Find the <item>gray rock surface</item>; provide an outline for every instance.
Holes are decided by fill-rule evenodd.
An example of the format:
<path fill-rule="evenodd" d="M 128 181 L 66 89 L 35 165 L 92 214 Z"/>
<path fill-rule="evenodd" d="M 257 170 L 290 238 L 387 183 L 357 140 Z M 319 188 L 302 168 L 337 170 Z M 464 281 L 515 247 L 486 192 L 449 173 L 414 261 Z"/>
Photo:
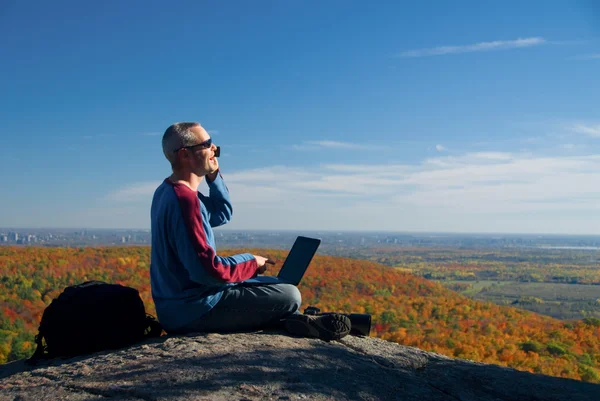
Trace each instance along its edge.
<path fill-rule="evenodd" d="M 166 336 L 124 349 L 64 360 L 53 360 L 28 369 L 23 360 L 0 366 L 0 400 L 20 401 L 33 400 L 244 400 L 446 400 L 456 401 L 541 400 L 548 401 L 557 400 L 600 401 L 600 385 L 521 372 L 511 369 L 454 359 L 377 339 L 348 336 L 338 342 L 327 343 L 316 339 L 295 338 L 281 333 L 258 332 L 235 334 L 201 334 L 186 336 Z"/>

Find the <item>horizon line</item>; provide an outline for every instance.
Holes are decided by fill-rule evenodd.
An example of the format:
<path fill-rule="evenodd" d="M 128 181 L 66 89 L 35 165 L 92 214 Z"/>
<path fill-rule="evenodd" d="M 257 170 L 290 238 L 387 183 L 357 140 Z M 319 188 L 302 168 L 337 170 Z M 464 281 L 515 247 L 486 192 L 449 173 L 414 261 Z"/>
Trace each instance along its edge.
<path fill-rule="evenodd" d="M 242 228 L 236 229 L 220 227 L 216 227 L 214 232 L 225 231 L 238 232 L 242 231 L 251 232 L 314 232 L 337 233 L 375 233 L 398 234 L 433 234 L 456 235 L 509 235 L 513 236 L 522 235 L 528 236 L 533 235 L 564 236 L 595 236 L 600 237 L 600 233 L 594 234 L 547 232 L 504 232 L 482 231 L 450 231 L 410 230 L 406 231 L 382 230 L 358 230 L 336 229 L 269 229 L 265 228 L 261 229 L 246 229 Z M 120 228 L 116 227 L 112 228 L 84 227 L 28 227 L 6 226 L 0 226 L 0 230 L 68 230 L 83 231 L 87 230 L 108 231 L 142 231 L 151 232 L 150 228 Z"/>

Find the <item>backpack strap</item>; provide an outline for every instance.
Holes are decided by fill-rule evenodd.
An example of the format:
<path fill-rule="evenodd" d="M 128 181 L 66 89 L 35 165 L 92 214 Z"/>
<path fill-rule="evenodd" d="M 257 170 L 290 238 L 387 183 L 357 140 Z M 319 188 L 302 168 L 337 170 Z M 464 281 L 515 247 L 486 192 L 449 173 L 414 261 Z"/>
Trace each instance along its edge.
<path fill-rule="evenodd" d="M 146 314 L 146 326 L 145 333 L 144 337 L 149 338 L 155 337 L 159 337 L 162 333 L 163 329 L 161 325 L 156 319 L 155 317 L 149 314 Z"/>
<path fill-rule="evenodd" d="M 37 345 L 36 349 L 32 356 L 25 361 L 25 365 L 36 365 L 40 360 L 47 359 L 48 357 L 46 350 L 47 347 L 43 344 L 43 335 L 40 330 L 40 333 L 35 336 L 35 342 Z"/>

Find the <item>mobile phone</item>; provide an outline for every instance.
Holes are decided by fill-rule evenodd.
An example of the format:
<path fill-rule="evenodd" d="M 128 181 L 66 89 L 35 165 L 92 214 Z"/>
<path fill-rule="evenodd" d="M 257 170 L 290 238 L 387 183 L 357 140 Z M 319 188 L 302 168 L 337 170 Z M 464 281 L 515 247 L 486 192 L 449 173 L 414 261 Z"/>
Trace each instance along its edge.
<path fill-rule="evenodd" d="M 220 157 L 220 146 L 216 146 L 216 149 L 214 155 L 216 157 Z"/>

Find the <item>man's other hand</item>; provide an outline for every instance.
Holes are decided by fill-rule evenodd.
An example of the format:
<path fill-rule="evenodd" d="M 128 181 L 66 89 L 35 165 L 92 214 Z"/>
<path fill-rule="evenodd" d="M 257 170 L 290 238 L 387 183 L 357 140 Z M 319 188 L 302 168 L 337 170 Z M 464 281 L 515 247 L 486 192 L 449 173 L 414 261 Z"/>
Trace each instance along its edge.
<path fill-rule="evenodd" d="M 272 265 L 276 263 L 270 259 L 261 256 L 255 255 L 253 255 L 257 262 L 257 272 L 258 274 L 262 274 L 266 271 L 267 267 L 267 263 Z"/>

